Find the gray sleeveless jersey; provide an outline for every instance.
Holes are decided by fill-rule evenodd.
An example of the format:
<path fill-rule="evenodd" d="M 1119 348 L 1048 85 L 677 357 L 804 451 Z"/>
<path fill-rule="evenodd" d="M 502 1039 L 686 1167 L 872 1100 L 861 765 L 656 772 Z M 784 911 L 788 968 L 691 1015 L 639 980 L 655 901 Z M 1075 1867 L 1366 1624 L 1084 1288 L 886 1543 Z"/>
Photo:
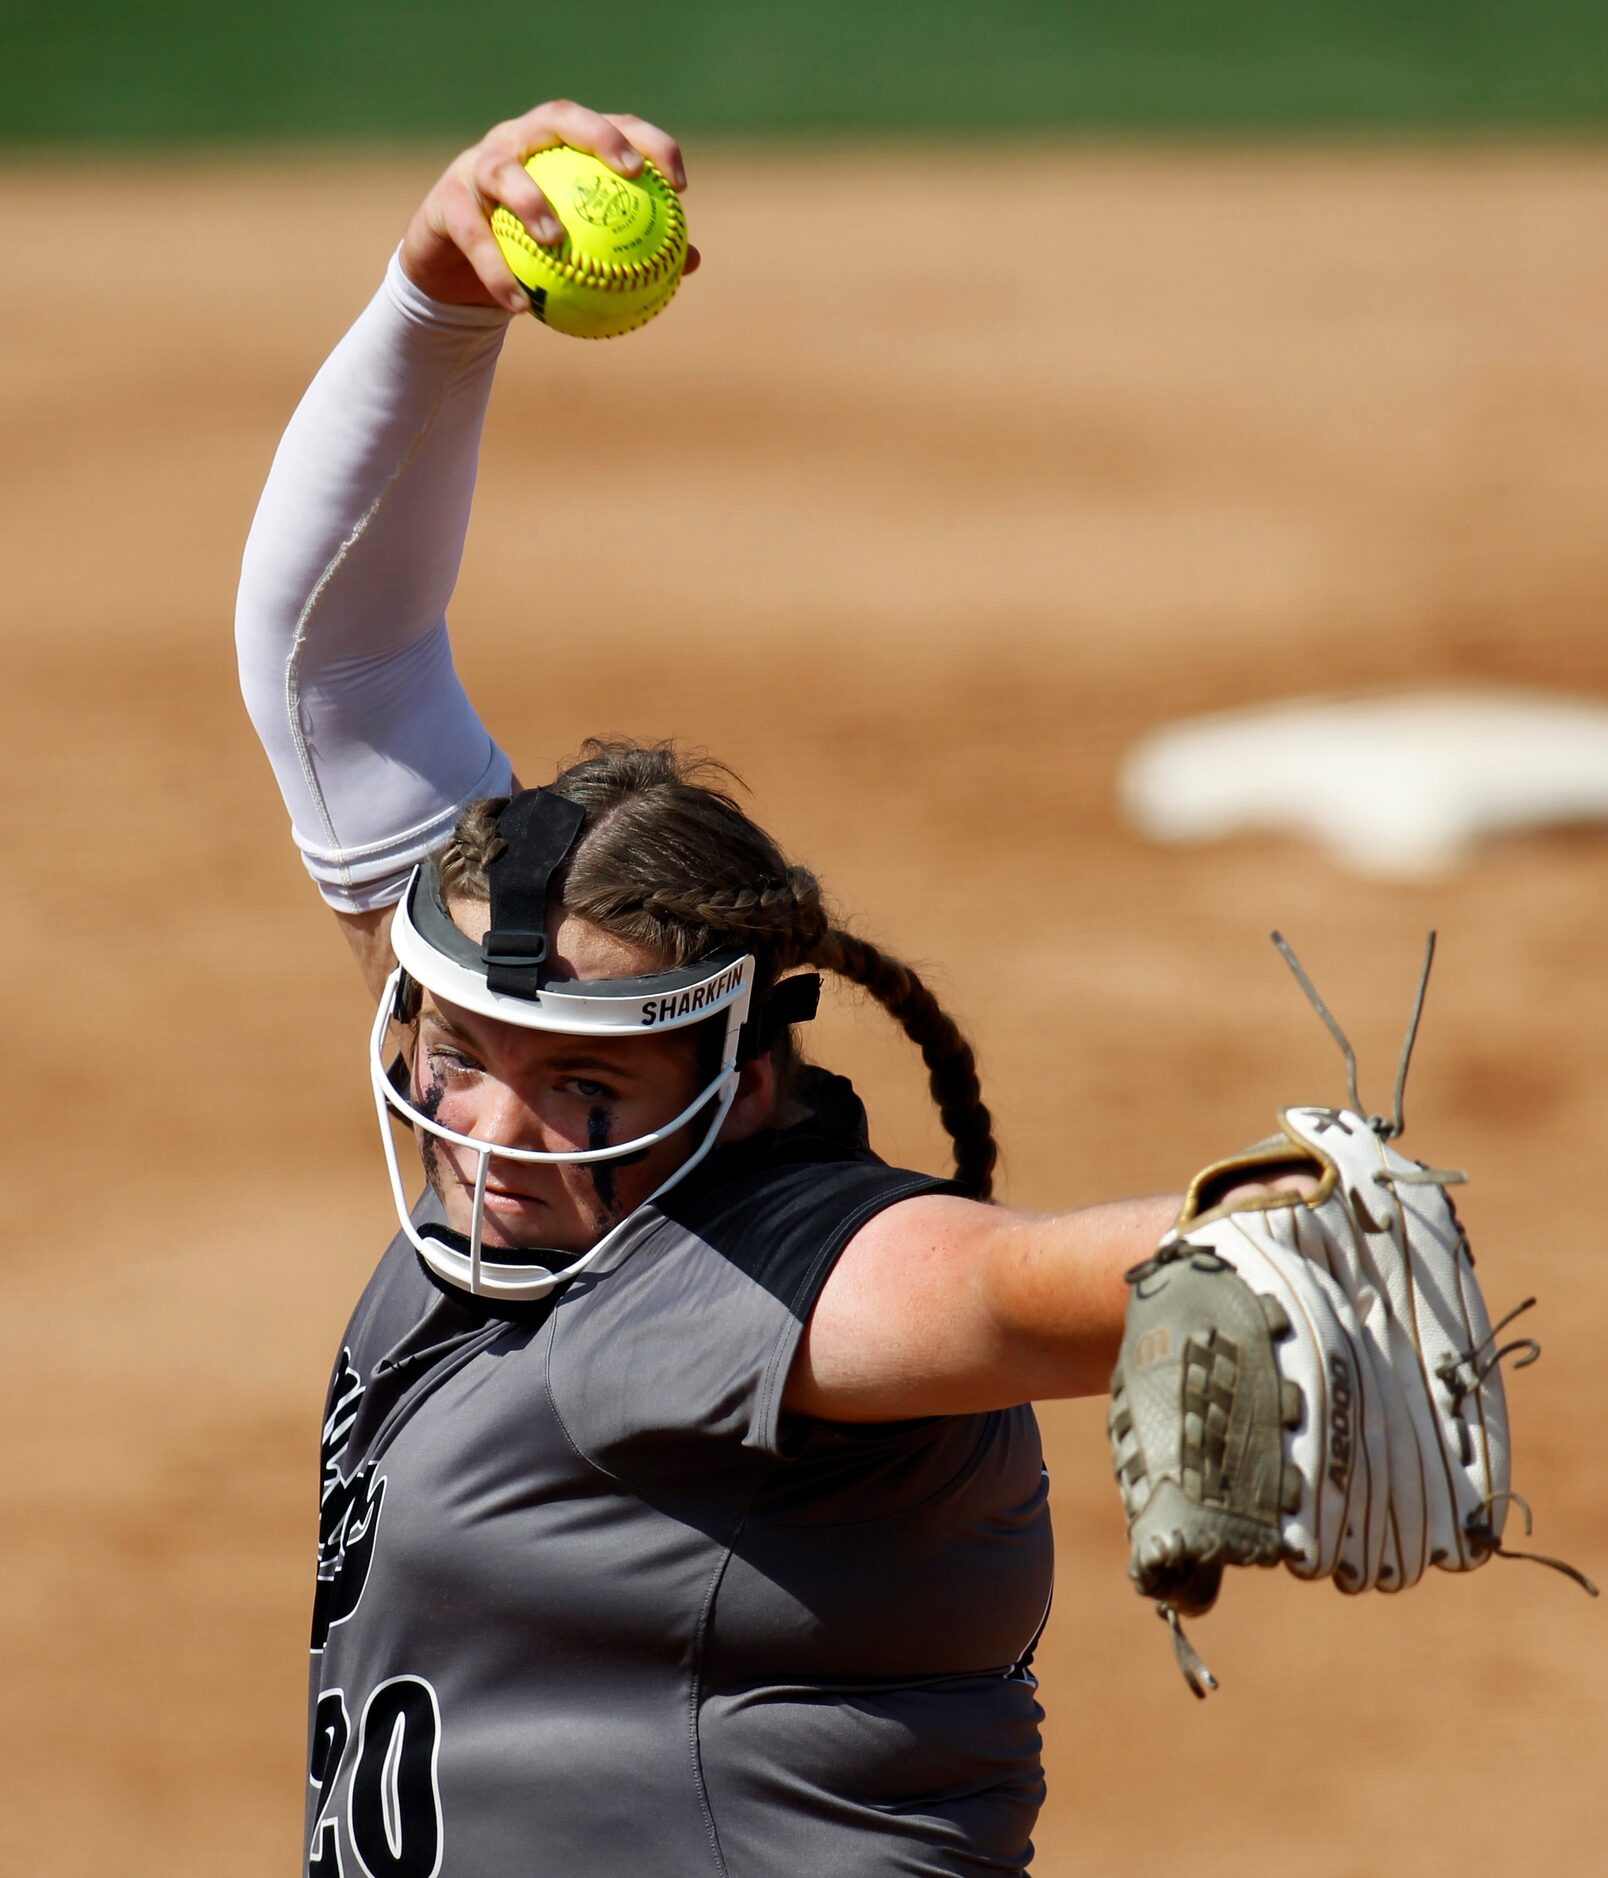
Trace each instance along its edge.
<path fill-rule="evenodd" d="M 1042 1790 L 1035 1685 L 1024 1664 L 1048 1606 L 1052 1559 L 1046 1487 L 1032 1410 L 853 1427 L 782 1415 L 779 1400 L 804 1319 L 852 1231 L 881 1208 L 944 1183 L 887 1168 L 864 1147 L 863 1119 L 846 1084 L 821 1077 L 816 1086 L 836 1125 L 807 1124 L 713 1158 L 707 1173 L 641 1216 L 617 1250 L 545 1305 L 495 1307 L 437 1286 L 400 1236 L 384 1256 L 349 1325 L 327 1399 L 311 1684 L 307 1869 L 373 1878 L 641 1878 L 647 1873 L 844 1878 L 1023 1871 Z"/>

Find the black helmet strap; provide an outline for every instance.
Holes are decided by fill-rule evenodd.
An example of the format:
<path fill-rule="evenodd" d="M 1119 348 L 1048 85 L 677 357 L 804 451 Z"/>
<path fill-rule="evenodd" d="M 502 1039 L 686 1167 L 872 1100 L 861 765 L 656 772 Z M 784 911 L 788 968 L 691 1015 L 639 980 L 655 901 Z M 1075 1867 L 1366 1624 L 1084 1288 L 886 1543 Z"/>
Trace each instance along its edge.
<path fill-rule="evenodd" d="M 503 995 L 532 998 L 548 978 L 546 925 L 548 899 L 553 876 L 568 856 L 584 823 L 584 810 L 576 803 L 540 787 L 512 797 L 499 814 L 496 827 L 505 847 L 487 866 L 491 925 L 480 946 L 490 990 Z"/>
<path fill-rule="evenodd" d="M 739 1042 L 738 1061 L 745 1062 L 770 1051 L 783 1029 L 794 1024 L 810 1021 L 818 1014 L 822 982 L 820 973 L 808 972 L 781 979 L 745 1024 Z"/>

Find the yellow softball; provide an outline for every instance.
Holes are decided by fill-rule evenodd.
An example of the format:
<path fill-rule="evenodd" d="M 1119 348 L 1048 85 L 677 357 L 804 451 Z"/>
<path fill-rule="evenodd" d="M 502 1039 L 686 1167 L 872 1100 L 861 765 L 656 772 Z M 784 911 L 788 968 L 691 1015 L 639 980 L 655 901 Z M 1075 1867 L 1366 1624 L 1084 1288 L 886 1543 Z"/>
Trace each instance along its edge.
<path fill-rule="evenodd" d="M 505 260 L 528 294 L 536 317 L 557 331 L 583 338 L 608 338 L 634 330 L 663 310 L 679 285 L 687 253 L 687 228 L 680 201 L 660 172 L 646 158 L 639 178 L 625 179 L 597 158 L 564 144 L 534 152 L 524 167 L 543 191 L 566 233 L 557 247 L 540 245 L 506 207 L 495 208 L 490 223 Z"/>

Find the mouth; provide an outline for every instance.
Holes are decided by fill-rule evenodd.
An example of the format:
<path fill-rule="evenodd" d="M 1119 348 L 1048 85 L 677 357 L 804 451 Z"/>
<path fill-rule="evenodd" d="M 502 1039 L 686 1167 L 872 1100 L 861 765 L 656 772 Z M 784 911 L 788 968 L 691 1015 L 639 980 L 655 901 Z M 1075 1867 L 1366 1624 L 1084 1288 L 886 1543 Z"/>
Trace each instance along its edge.
<path fill-rule="evenodd" d="M 554 1212 L 549 1202 L 516 1189 L 487 1184 L 481 1215 L 482 1244 L 491 1257 L 517 1249 L 545 1245 L 554 1233 Z M 461 1210 L 460 1230 L 469 1233 L 474 1209 L 474 1181 L 459 1178 L 453 1182 L 460 1197 L 448 1216 Z"/>
<path fill-rule="evenodd" d="M 517 1213 L 539 1208 L 546 1209 L 548 1205 L 546 1201 L 532 1194 L 488 1184 L 485 1190 L 484 1205 L 488 1211 Z M 466 1194 L 473 1199 L 474 1185 L 472 1181 L 465 1183 Z"/>
<path fill-rule="evenodd" d="M 484 1197 L 484 1209 L 487 1215 L 527 1215 L 536 1210 L 550 1211 L 550 1203 L 545 1197 L 488 1179 Z M 466 1204 L 472 1209 L 474 1199 L 475 1179 L 449 1164 L 447 1170 L 452 1184 L 461 1193 Z"/>

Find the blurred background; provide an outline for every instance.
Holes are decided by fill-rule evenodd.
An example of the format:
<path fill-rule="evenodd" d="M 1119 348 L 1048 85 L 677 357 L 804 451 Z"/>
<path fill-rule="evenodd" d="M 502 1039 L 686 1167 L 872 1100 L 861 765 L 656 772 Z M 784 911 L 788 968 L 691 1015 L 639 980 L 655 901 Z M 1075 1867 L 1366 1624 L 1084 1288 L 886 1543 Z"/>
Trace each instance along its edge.
<path fill-rule="evenodd" d="M 274 9 L 237 13 L 192 0 L 131 0 L 118 8 L 8 0 L 8 57 L 0 85 L 6 140 L 47 146 L 445 137 L 509 114 L 509 76 L 535 70 L 563 78 L 548 90 L 602 103 L 627 96 L 638 114 L 698 133 L 748 137 L 1043 132 L 1084 137 L 1128 130 L 1190 138 L 1209 131 L 1595 132 L 1604 119 L 1604 24 L 1589 0 L 1536 0 L 1523 10 L 1486 0 L 1296 0 L 1274 8 L 1244 0 L 1084 0 L 997 0 L 985 10 L 960 0 L 925 0 L 920 8 L 839 0 L 773 0 L 763 8 L 716 0 L 672 11 L 647 0 L 615 0 L 607 7 L 469 0 L 447 7 L 438 0 L 283 0 Z"/>
<path fill-rule="evenodd" d="M 390 1226 L 363 1065 L 365 998 L 295 856 L 233 679 L 231 607 L 241 545 L 280 430 L 316 366 L 373 290 L 411 209 L 449 158 L 493 121 L 555 94 L 655 118 L 685 139 L 703 270 L 654 326 L 617 347 L 513 333 L 492 412 L 455 624 L 460 670 L 526 777 L 541 778 L 588 733 L 681 736 L 737 766 L 764 822 L 820 871 L 859 927 L 921 962 L 978 1042 L 1013 1203 L 1047 1209 L 1180 1186 L 1202 1160 L 1266 1133 L 1280 1104 L 1343 1097 L 1340 1059 L 1265 939 L 1282 927 L 1359 1048 L 1365 1097 L 1385 1102 L 1426 926 L 1442 940 L 1407 1103 L 1409 1152 L 1471 1169 L 1462 1210 L 1493 1308 L 1536 1292 L 1544 1361 L 1511 1381 L 1517 1485 L 1536 1505 L 1536 1546 L 1608 1574 L 1600 1195 L 1608 1114 L 1608 840 L 1591 824 L 1488 843 L 1458 872 L 1369 880 L 1291 836 L 1161 849 L 1123 821 L 1117 779 L 1134 744 L 1177 719 L 1319 693 L 1515 687 L 1608 705 L 1608 10 L 1578 4 L 1130 4 L 556 6 L 471 3 L 53 6 L 9 0 L 0 70 L 0 531 L 10 676 L 0 699 L 11 791 L 0 915 L 10 1033 L 3 1589 L 2 1867 L 31 1874 L 285 1872 L 298 1857 L 319 1405 L 338 1334 Z M 1094 1402 L 1046 1409 L 1060 1556 L 1057 1610 L 1040 1661 L 1050 1782 L 1036 1873 L 1415 1874 L 1589 1870 L 1608 1830 L 1604 1613 L 1561 1579 L 1517 1563 L 1357 1602 L 1268 1573 L 1238 1580 L 1193 1637 L 1225 1688 L 1191 1703 L 1155 1619 L 1127 1587 L 1119 1510 Z M 875 1012 L 842 999 L 817 1026 L 816 1055 L 856 1075 L 890 1159 L 942 1164 L 919 1074 Z"/>

